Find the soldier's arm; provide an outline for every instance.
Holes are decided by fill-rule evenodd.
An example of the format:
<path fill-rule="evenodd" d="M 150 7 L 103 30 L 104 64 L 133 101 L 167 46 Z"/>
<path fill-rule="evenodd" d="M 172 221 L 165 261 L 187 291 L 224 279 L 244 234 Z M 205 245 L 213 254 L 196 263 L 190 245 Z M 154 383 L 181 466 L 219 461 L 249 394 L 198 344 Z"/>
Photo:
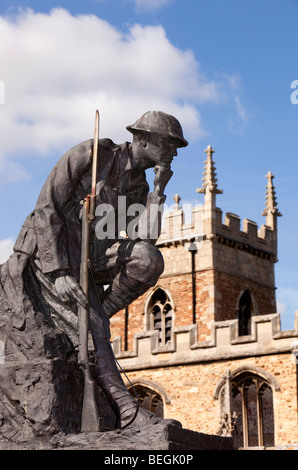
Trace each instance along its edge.
<path fill-rule="evenodd" d="M 63 212 L 63 208 L 71 199 L 82 176 L 91 165 L 92 158 L 91 151 L 91 141 L 88 141 L 73 148 L 62 157 L 51 172 L 45 184 L 42 189 L 37 202 L 35 210 L 35 230 L 42 271 L 45 273 L 49 273 L 61 271 L 68 271 L 70 268 L 68 248 L 67 229 Z"/>
<path fill-rule="evenodd" d="M 156 165 L 154 169 L 155 176 L 154 183 L 154 194 L 155 194 L 160 197 L 164 195 L 164 192 L 165 188 L 173 174 L 173 173 L 169 166 L 157 165 Z"/>
<path fill-rule="evenodd" d="M 166 198 L 164 194 L 165 188 L 173 173 L 169 167 L 161 166 L 156 166 L 154 169 L 155 175 L 153 192 L 149 193 L 147 200 L 145 209 L 138 221 L 138 232 L 139 238 L 147 241 L 152 244 L 156 243 L 160 235 L 161 230 L 164 205 Z"/>

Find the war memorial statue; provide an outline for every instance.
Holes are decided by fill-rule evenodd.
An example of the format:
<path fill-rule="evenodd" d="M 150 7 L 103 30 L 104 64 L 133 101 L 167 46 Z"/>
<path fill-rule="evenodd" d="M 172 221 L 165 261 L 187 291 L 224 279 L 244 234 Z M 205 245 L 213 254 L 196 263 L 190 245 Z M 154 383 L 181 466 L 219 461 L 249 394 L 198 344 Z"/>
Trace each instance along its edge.
<path fill-rule="evenodd" d="M 91 416 L 99 389 L 113 411 L 115 420 L 111 428 L 122 429 L 131 425 L 141 426 L 161 420 L 138 406 L 137 401 L 125 386 L 114 357 L 110 343 L 109 319 L 155 285 L 164 268 L 163 258 L 155 243 L 159 235 L 161 208 L 165 200 L 164 190 L 172 174 L 171 163 L 179 148 L 187 146 L 180 123 L 172 116 L 160 111 L 149 111 L 127 128 L 132 134 L 132 143 L 116 144 L 109 139 L 98 139 L 98 129 L 95 137 L 72 148 L 60 159 L 49 175 L 40 193 L 34 211 L 26 218 L 14 246 L 14 251 L 8 261 L 0 266 L 0 340 L 4 346 L 4 362 L 0 367 L 0 438 L 22 442 L 28 436 L 48 436 L 58 432 L 95 431 L 105 413 L 103 409 L 95 409 L 95 417 Z M 81 347 L 80 330 L 80 311 L 88 314 L 88 326 L 94 345 L 93 358 L 90 371 Z M 131 224 L 133 217 L 127 209 L 136 204 L 145 208 L 135 224 Z M 150 194 L 145 172 L 149 168 L 155 168 L 154 190 Z M 87 201 L 88 207 L 85 215 L 88 219 L 90 201 L 93 206 L 93 217 L 85 222 L 89 228 L 87 240 L 84 226 L 84 206 Z M 87 265 L 82 268 L 82 250 L 87 241 Z M 83 397 L 92 382 L 96 384 L 94 396 Z M 82 403 L 85 399 L 85 423 L 81 422 Z M 80 367 L 89 371 L 83 384 Z M 87 291 L 82 284 L 82 276 L 87 273 Z M 94 407 L 102 407 L 102 401 Z"/>
<path fill-rule="evenodd" d="M 109 319 L 155 285 L 164 268 L 163 257 L 155 245 L 160 233 L 162 209 L 166 198 L 164 194 L 167 184 L 172 176 L 171 163 L 179 148 L 187 146 L 180 123 L 175 117 L 160 111 L 149 111 L 127 128 L 132 134 L 132 142 L 118 145 L 109 139 L 99 139 L 99 114 L 97 110 L 94 138 L 79 144 L 63 155 L 49 175 L 40 193 L 34 210 L 24 222 L 10 258 L 0 266 L 0 450 L 31 449 L 150 450 L 189 449 L 232 450 L 231 438 L 207 435 L 184 429 L 179 421 L 172 419 L 162 419 L 139 407 L 137 398 L 127 389 L 111 346 Z M 155 175 L 151 193 L 145 171 L 153 167 Z"/>

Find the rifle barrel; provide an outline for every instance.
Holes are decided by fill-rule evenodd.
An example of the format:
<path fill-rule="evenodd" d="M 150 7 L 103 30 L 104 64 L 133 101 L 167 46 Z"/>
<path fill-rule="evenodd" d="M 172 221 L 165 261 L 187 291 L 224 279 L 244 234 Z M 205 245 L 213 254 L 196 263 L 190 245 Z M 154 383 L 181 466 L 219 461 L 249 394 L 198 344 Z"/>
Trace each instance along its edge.
<path fill-rule="evenodd" d="M 96 194 L 96 183 L 97 163 L 98 146 L 99 132 L 99 113 L 96 109 L 95 122 L 94 142 L 93 155 L 92 178 L 92 195 L 95 196 Z"/>
<path fill-rule="evenodd" d="M 99 420 L 96 399 L 95 395 L 96 391 L 95 383 L 92 377 L 89 363 L 88 350 L 89 316 L 89 308 L 86 309 L 80 305 L 78 313 L 79 331 L 79 358 L 84 377 L 84 392 L 82 408 L 81 432 L 95 432 L 99 430 Z M 90 223 L 94 218 L 96 194 L 96 181 L 97 159 L 98 147 L 99 125 L 99 114 L 96 110 L 95 136 L 94 141 L 92 175 L 92 193 L 86 197 L 83 203 L 82 220 L 81 260 L 80 271 L 80 284 L 83 291 L 89 300 L 89 269 L 90 247 Z"/>

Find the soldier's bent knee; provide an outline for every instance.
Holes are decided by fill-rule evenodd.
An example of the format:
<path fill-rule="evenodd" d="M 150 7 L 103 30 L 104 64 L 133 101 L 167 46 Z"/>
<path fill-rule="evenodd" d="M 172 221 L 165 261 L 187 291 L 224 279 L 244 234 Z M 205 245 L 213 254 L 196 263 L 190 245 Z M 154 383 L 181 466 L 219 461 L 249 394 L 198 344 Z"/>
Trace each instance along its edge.
<path fill-rule="evenodd" d="M 137 265 L 137 269 L 138 277 L 140 281 L 147 284 L 154 285 L 164 270 L 164 262 L 163 257 L 159 249 L 155 246 L 143 241 L 140 241 L 136 243 L 132 252 L 132 255 Z"/>

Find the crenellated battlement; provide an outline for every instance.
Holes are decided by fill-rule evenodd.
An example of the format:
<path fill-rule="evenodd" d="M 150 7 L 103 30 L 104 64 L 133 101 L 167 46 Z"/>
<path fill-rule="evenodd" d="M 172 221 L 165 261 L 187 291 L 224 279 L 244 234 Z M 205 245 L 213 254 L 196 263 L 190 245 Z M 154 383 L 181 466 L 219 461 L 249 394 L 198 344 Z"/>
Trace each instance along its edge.
<path fill-rule="evenodd" d="M 239 216 L 230 212 L 226 213 L 224 221 L 222 221 L 223 213 L 220 208 L 216 208 L 216 221 L 213 236 L 220 243 L 231 246 L 235 248 L 253 251 L 263 253 L 263 256 L 276 256 L 275 238 L 273 231 L 270 227 L 263 225 L 259 228 L 256 222 L 245 218 L 241 228 L 241 220 Z M 206 235 L 204 228 L 204 206 L 198 206 L 193 211 L 193 219 L 190 223 L 184 224 L 184 214 L 183 209 L 170 212 L 165 216 L 165 225 L 162 230 L 157 244 L 160 246 L 173 244 L 184 243 L 191 241 L 202 241 Z"/>
<path fill-rule="evenodd" d="M 296 360 L 298 349 L 298 312 L 295 312 L 295 324 L 293 330 L 281 331 L 280 318 L 279 313 L 256 316 L 252 317 L 252 324 L 251 335 L 245 336 L 238 336 L 238 320 L 230 320 L 212 323 L 212 332 L 210 341 L 198 341 L 198 325 L 191 325 L 173 328 L 171 343 L 162 348 L 158 346 L 158 332 L 152 330 L 134 334 L 133 350 L 122 352 L 121 347 L 122 337 L 115 338 L 113 342 L 113 348 L 116 356 L 124 370 L 133 370 L 174 365 L 209 362 L 218 360 L 249 357 L 289 352 L 293 354 L 293 360 Z"/>
<path fill-rule="evenodd" d="M 217 208 L 216 211 L 216 225 L 215 234 L 218 242 L 239 249 L 250 252 L 258 256 L 269 258 L 274 257 L 276 262 L 276 237 L 273 231 L 270 227 L 263 225 L 259 228 L 255 222 L 246 218 L 243 221 L 243 225 L 241 229 L 241 220 L 239 216 L 229 212 L 225 214 L 225 219 L 222 223 L 222 211 Z"/>
<path fill-rule="evenodd" d="M 223 221 L 223 211 L 216 206 L 216 195 L 224 193 L 218 187 L 213 157 L 214 151 L 210 145 L 206 150 L 207 158 L 204 171 L 203 184 L 201 188 L 197 189 L 198 193 L 204 194 L 204 203 L 191 209 L 191 219 L 190 223 L 185 223 L 185 206 L 179 206 L 181 199 L 179 195 L 174 196 L 175 205 L 172 211 L 165 214 L 163 228 L 158 242 L 158 246 L 200 241 L 205 239 L 216 241 L 221 244 L 251 253 L 268 259 L 277 260 L 277 217 L 282 216 L 277 208 L 275 189 L 272 182 L 274 177 L 270 171 L 265 177 L 268 179 L 265 208 L 262 215 L 266 216 L 266 223 L 260 227 L 253 221 L 247 218 L 243 219 L 241 228 L 241 220 L 239 216 L 230 212 L 226 213 Z M 187 208 L 189 213 L 189 205 Z"/>

